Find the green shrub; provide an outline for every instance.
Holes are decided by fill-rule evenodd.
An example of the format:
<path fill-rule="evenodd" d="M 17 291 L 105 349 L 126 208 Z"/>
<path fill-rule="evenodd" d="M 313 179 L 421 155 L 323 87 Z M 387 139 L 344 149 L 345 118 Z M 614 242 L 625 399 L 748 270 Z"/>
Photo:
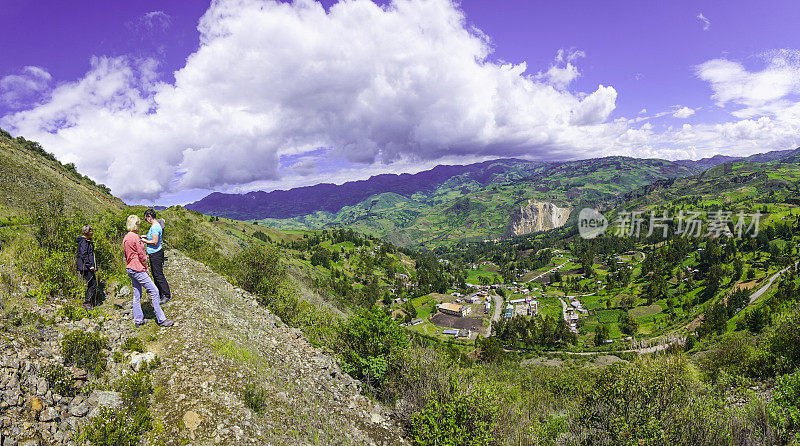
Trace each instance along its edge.
<path fill-rule="evenodd" d="M 235 256 L 230 263 L 237 266 L 230 270 L 230 275 L 239 286 L 257 296 L 260 304 L 265 306 L 289 326 L 301 328 L 312 343 L 317 345 L 331 337 L 334 324 L 334 317 L 327 313 L 319 310 L 312 304 L 300 298 L 299 293 L 289 278 L 286 267 L 281 260 L 280 253 L 274 248 L 267 246 L 259 246 L 251 245 Z"/>
<path fill-rule="evenodd" d="M 796 370 L 800 365 L 800 332 L 797 328 L 800 324 L 800 306 L 778 319 L 774 326 L 768 333 L 758 353 L 758 374 L 770 376 L 786 373 Z"/>
<path fill-rule="evenodd" d="M 260 231 L 256 230 L 252 235 L 253 235 L 253 237 L 267 243 L 271 242 L 271 240 L 269 236 L 264 233 Z M 256 223 L 254 222 L 254 224 L 258 224 Z"/>
<path fill-rule="evenodd" d="M 149 372 L 156 369 L 161 366 L 161 361 L 160 357 L 156 356 L 155 356 L 153 360 L 143 362 L 140 367 L 140 372 L 148 373 Z"/>
<path fill-rule="evenodd" d="M 70 320 L 74 321 L 78 321 L 92 316 L 89 311 L 82 307 L 77 307 L 71 304 L 66 304 L 61 307 L 57 313 L 57 315 L 62 316 Z"/>
<path fill-rule="evenodd" d="M 242 396 L 245 406 L 257 413 L 262 413 L 266 410 L 268 402 L 268 393 L 262 388 L 255 384 L 249 384 L 243 389 Z"/>
<path fill-rule="evenodd" d="M 84 429 L 79 437 L 79 443 L 89 442 L 93 445 L 98 446 L 137 446 L 140 442 L 140 434 L 123 411 L 106 408 L 102 408 L 99 415 L 91 419 L 90 423 Z"/>
<path fill-rule="evenodd" d="M 117 388 L 120 393 L 124 405 L 128 413 L 135 416 L 138 412 L 146 412 L 149 404 L 149 398 L 153 391 L 149 373 L 146 371 L 139 371 L 139 372 L 126 376 L 118 383 Z"/>
<path fill-rule="evenodd" d="M 677 438 L 670 442 L 669 433 L 664 428 L 680 415 L 681 410 L 690 403 L 690 379 L 688 363 L 682 356 L 673 356 L 662 359 L 642 361 L 628 365 L 614 364 L 601 372 L 593 389 L 588 394 L 581 405 L 581 410 L 576 421 L 596 439 L 597 444 L 612 444 L 621 445 L 636 444 L 640 440 L 645 444 L 675 444 L 680 443 Z"/>
<path fill-rule="evenodd" d="M 412 415 L 411 420 L 411 437 L 416 445 L 450 445 L 457 446 L 485 445 L 494 442 L 494 431 L 496 427 L 495 417 L 498 409 L 492 404 L 487 404 L 491 401 L 488 396 L 479 392 L 475 392 L 458 397 L 448 402 L 441 402 L 436 398 L 432 398 L 423 410 Z"/>
<path fill-rule="evenodd" d="M 91 371 L 99 375 L 105 370 L 106 361 L 101 351 L 108 346 L 107 339 L 103 338 L 97 333 L 90 333 L 78 330 L 65 335 L 61 344 L 61 350 L 64 362 L 67 366 L 73 364 L 80 368 Z"/>
<path fill-rule="evenodd" d="M 75 273 L 75 261 L 74 252 L 58 251 L 49 251 L 39 248 L 32 248 L 29 252 L 29 265 L 30 273 L 38 279 L 40 285 L 38 292 L 44 299 L 58 295 L 70 298 L 80 297 L 85 290 L 85 282 Z"/>
<path fill-rule="evenodd" d="M 794 437 L 796 441 L 800 441 L 800 370 L 777 378 L 773 395 L 773 399 L 768 405 L 768 412 L 775 425 L 786 435 L 790 435 Z"/>
<path fill-rule="evenodd" d="M 142 353 L 144 352 L 144 347 L 143 343 L 141 339 L 137 337 L 127 338 L 122 347 L 127 350 Z"/>
<path fill-rule="evenodd" d="M 71 372 L 61 365 L 55 364 L 44 366 L 41 371 L 41 375 L 48 383 L 53 393 L 63 396 L 73 396 L 75 393 L 75 388 L 73 385 L 73 377 Z"/>
<path fill-rule="evenodd" d="M 123 408 L 115 410 L 105 408 L 101 409 L 100 415 L 92 419 L 89 425 L 85 427 L 79 438 L 80 442 L 89 442 L 97 446 L 138 446 L 142 434 L 152 428 L 152 420 L 149 410 L 149 400 L 153 390 L 149 375 L 146 371 L 141 371 L 122 378 L 117 384 L 116 388 L 121 394 Z"/>
<path fill-rule="evenodd" d="M 721 337 L 716 345 L 697 357 L 697 361 L 708 379 L 716 382 L 720 372 L 724 372 L 729 375 L 741 375 L 748 372 L 754 355 L 750 342 L 744 333 L 740 332 L 736 332 Z"/>
<path fill-rule="evenodd" d="M 360 311 L 339 327 L 337 347 L 340 353 L 343 370 L 355 377 L 374 385 L 380 385 L 398 366 L 398 356 L 408 344 L 408 339 L 404 330 L 391 317 L 378 307 L 373 307 L 369 310 Z"/>
<path fill-rule="evenodd" d="M 45 197 L 41 202 L 31 202 L 31 212 L 35 238 L 39 242 L 40 246 L 48 252 L 60 251 L 63 252 L 68 252 L 74 243 L 74 236 L 69 227 L 69 219 L 66 211 L 63 193 L 59 192 L 54 192 Z"/>
<path fill-rule="evenodd" d="M 237 266 L 233 273 L 238 285 L 250 292 L 262 297 L 270 298 L 278 293 L 280 284 L 287 279 L 286 267 L 281 261 L 281 255 L 276 249 L 268 246 L 261 246 L 251 245 L 234 257 L 233 262 Z"/>

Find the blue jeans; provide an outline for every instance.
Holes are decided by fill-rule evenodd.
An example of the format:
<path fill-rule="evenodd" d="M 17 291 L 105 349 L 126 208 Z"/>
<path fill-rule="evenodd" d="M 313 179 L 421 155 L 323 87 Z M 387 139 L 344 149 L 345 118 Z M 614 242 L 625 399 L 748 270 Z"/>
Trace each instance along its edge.
<path fill-rule="evenodd" d="M 137 271 L 127 268 L 126 271 L 132 283 L 133 293 L 133 309 L 132 309 L 134 321 L 139 324 L 144 321 L 144 315 L 141 306 L 142 286 L 150 294 L 153 307 L 157 322 L 160 324 L 166 320 L 166 318 L 160 306 L 160 299 L 158 290 L 150 278 L 146 271 Z"/>

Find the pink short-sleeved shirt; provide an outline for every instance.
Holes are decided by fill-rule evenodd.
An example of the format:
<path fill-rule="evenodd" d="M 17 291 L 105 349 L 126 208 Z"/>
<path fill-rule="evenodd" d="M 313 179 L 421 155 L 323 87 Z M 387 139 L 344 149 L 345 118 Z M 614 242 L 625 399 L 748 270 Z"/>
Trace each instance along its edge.
<path fill-rule="evenodd" d="M 126 268 L 136 271 L 147 271 L 146 262 L 147 264 L 147 256 L 145 248 L 139 235 L 133 232 L 128 232 L 123 239 L 123 245 L 126 264 Z"/>

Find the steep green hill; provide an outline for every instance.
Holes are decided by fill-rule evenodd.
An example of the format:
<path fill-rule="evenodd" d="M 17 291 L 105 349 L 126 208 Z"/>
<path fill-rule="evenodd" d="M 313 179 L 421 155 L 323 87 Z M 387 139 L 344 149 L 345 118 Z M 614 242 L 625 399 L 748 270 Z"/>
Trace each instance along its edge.
<path fill-rule="evenodd" d="M 55 194 L 62 194 L 67 209 L 80 211 L 85 214 L 95 214 L 107 210 L 118 210 L 125 206 L 121 200 L 113 196 L 108 188 L 77 172 L 72 164 L 62 164 L 35 142 L 29 141 L 22 137 L 12 138 L 7 132 L 0 130 L 0 218 L 18 217 L 30 212 L 34 205 Z"/>
<path fill-rule="evenodd" d="M 165 238 L 166 256 L 165 273 L 172 288 L 172 299 L 162 310 L 176 324 L 168 329 L 157 326 L 147 295 L 142 300 L 147 325 L 136 327 L 131 316 L 131 283 L 125 271 L 122 242 L 127 214 L 143 215 L 144 207 L 130 207 L 68 165 L 62 165 L 37 143 L 1 134 L 0 139 L 0 351 L 3 379 L 3 421 L 0 425 L 0 444 L 184 444 L 188 437 L 202 444 L 240 445 L 243 441 L 276 444 L 404 444 L 401 426 L 390 418 L 392 410 L 360 394 L 362 384 L 343 371 L 331 349 L 338 325 L 361 304 L 327 294 L 328 270 L 315 269 L 300 241 L 314 234 L 276 231 L 249 223 L 208 217 L 176 206 L 159 213 L 166 219 Z M 90 311 L 82 306 L 86 284 L 75 270 L 75 239 L 86 222 L 93 226 L 99 292 Z M 367 307 L 373 305 L 375 294 L 358 293 L 349 282 L 358 271 L 373 277 L 373 269 L 360 266 L 364 257 L 351 243 L 341 262 L 342 286 L 358 296 L 368 296 Z M 139 232 L 145 233 L 149 227 L 143 222 Z M 379 276 L 384 289 L 389 279 Z M 302 419 L 304 427 L 298 428 L 295 420 Z"/>
<path fill-rule="evenodd" d="M 657 182 L 624 195 L 620 197 L 617 211 L 628 210 L 643 210 L 656 209 L 677 211 L 684 208 L 690 208 L 704 210 L 747 210 L 754 212 L 764 207 L 770 208 L 779 207 L 788 208 L 800 203 L 800 166 L 794 154 L 780 161 L 761 163 L 755 163 L 742 161 L 718 165 L 704 172 L 688 177 Z"/>

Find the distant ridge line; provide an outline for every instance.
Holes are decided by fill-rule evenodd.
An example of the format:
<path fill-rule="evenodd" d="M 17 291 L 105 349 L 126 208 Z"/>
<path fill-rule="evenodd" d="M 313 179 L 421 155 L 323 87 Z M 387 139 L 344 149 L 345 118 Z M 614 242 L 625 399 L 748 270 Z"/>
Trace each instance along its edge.
<path fill-rule="evenodd" d="M 453 177 L 469 173 L 475 176 L 471 179 L 487 185 L 494 174 L 505 172 L 517 165 L 559 165 L 567 163 L 618 158 L 634 158 L 622 156 L 607 156 L 583 160 L 540 162 L 509 158 L 504 158 L 464 165 L 440 165 L 428 170 L 412 174 L 379 174 L 367 179 L 347 182 L 340 185 L 325 183 L 282 190 L 249 192 L 244 194 L 231 194 L 214 192 L 197 201 L 187 204 L 185 208 L 206 214 L 243 220 L 268 218 L 283 219 L 306 215 L 321 211 L 336 213 L 346 206 L 355 205 L 373 195 L 390 192 L 409 197 L 415 193 L 432 191 Z M 800 154 L 800 149 L 765 152 L 744 157 L 716 155 L 698 160 L 663 161 L 683 167 L 695 174 L 724 163 L 740 161 L 767 162 Z"/>

